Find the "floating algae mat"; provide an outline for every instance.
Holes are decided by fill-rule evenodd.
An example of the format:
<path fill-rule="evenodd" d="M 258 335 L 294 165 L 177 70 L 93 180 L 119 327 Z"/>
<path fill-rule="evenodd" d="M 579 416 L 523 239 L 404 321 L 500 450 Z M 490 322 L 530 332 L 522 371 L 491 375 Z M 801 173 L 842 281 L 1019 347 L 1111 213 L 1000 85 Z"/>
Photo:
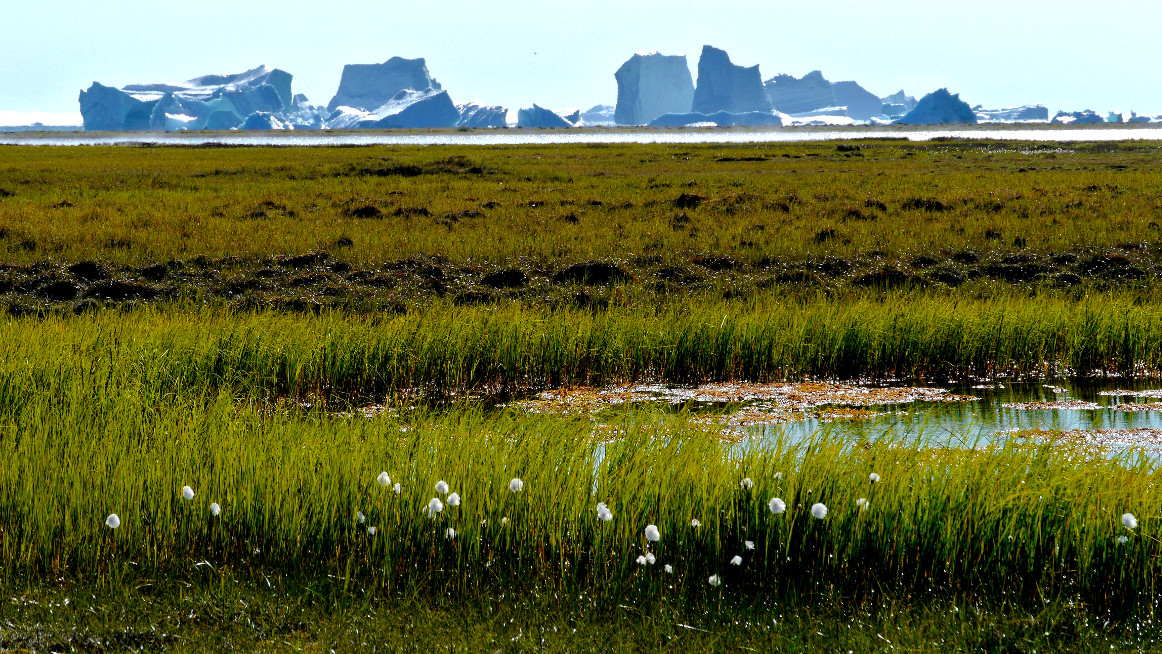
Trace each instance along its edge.
<path fill-rule="evenodd" d="M 884 386 L 815 382 L 772 384 L 728 383 L 688 387 L 648 384 L 550 390 L 515 405 L 534 413 L 591 414 L 597 419 L 619 409 L 656 403 L 693 413 L 696 421 L 722 426 L 729 441 L 744 438 L 777 438 L 792 442 L 804 441 L 820 430 L 849 435 L 854 441 L 881 438 L 920 438 L 943 444 L 959 442 L 968 446 L 1002 440 L 1011 435 L 1039 439 L 1057 439 L 1114 449 L 1139 447 L 1162 452 L 1162 389 L 1122 381 L 1067 384 L 1004 382 L 946 387 Z"/>

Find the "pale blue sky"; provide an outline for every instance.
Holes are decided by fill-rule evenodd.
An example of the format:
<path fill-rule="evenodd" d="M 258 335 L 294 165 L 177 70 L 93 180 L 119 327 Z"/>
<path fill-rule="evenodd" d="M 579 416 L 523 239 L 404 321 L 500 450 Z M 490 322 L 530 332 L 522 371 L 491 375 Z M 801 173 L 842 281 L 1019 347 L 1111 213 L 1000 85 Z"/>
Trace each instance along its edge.
<path fill-rule="evenodd" d="M 1152 1 L 966 2 L 836 0 L 632 3 L 621 0 L 594 0 L 563 3 L 519 1 L 499 2 L 432 0 L 427 2 L 283 0 L 279 3 L 215 0 L 184 3 L 149 1 L 8 0 L 0 27 L 0 121 L 9 112 L 76 112 L 78 91 L 95 80 L 109 85 L 182 80 L 208 73 L 235 73 L 264 63 L 293 73 L 295 92 L 306 93 L 314 104 L 326 104 L 336 89 L 344 63 L 379 63 L 393 56 L 426 57 L 429 69 L 457 102 L 475 100 L 517 108 L 537 103 L 551 108 L 582 107 L 616 101 L 615 69 L 638 50 L 687 55 L 693 75 L 703 43 L 726 49 L 736 64 L 760 64 L 764 80 L 778 73 L 802 74 L 820 68 L 831 81 L 853 79 L 880 96 L 902 89 L 918 97 L 944 85 L 971 104 L 994 107 L 1041 103 L 1056 109 L 1162 113 L 1162 40 L 1155 34 L 1162 23 L 1162 3 Z"/>

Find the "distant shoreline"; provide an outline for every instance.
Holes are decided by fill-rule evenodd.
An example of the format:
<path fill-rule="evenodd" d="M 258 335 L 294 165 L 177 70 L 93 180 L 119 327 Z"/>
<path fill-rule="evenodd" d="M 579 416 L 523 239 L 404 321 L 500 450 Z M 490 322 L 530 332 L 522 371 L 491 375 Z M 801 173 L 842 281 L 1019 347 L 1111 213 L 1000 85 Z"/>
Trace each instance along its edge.
<path fill-rule="evenodd" d="M 1088 141 L 1162 140 L 1162 124 L 1115 124 L 1061 125 L 1047 123 L 995 124 L 849 126 L 815 125 L 780 127 L 698 127 L 656 128 L 631 126 L 559 128 L 413 129 L 309 131 L 90 132 L 49 127 L 36 131 L 0 132 L 0 145 L 62 146 L 87 145 L 233 146 L 237 147 L 419 145 L 473 145 L 644 143 L 696 143 L 795 142 L 858 139 L 901 139 L 921 141 L 949 138 L 955 139 L 1038 140 L 1061 142 Z"/>

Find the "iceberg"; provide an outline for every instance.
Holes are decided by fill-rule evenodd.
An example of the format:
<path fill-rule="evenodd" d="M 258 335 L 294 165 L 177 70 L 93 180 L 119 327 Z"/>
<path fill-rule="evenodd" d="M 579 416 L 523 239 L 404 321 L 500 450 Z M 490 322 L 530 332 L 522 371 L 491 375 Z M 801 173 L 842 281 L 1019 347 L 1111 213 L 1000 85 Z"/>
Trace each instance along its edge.
<path fill-rule="evenodd" d="M 534 104 L 532 108 L 518 110 L 518 117 L 517 126 L 527 128 L 550 128 L 573 127 L 574 123 L 554 112 Z"/>
<path fill-rule="evenodd" d="M 616 124 L 615 117 L 615 107 L 610 105 L 596 105 L 580 114 L 580 124 L 587 126 L 612 126 Z"/>
<path fill-rule="evenodd" d="M 327 111 L 332 112 L 343 106 L 373 112 L 392 101 L 398 93 L 406 89 L 425 91 L 429 89 L 442 90 L 440 84 L 429 75 L 424 58 L 410 59 L 393 57 L 381 64 L 350 64 L 344 66 L 338 90 L 327 106 Z"/>
<path fill-rule="evenodd" d="M 847 107 L 846 115 L 853 120 L 865 122 L 883 114 L 883 103 L 879 97 L 865 89 L 854 81 L 839 81 L 831 84 L 836 104 Z"/>
<path fill-rule="evenodd" d="M 1059 111 L 1051 121 L 1054 124 L 1081 124 L 1104 123 L 1105 119 L 1093 110 L 1082 110 L 1084 111 L 1072 112 Z"/>
<path fill-rule="evenodd" d="M 377 129 L 400 128 L 445 128 L 454 127 L 461 121 L 461 115 L 446 91 L 430 88 L 423 90 L 405 89 L 398 92 L 384 104 L 369 112 L 355 107 L 340 106 L 330 115 L 324 125 L 324 129 Z"/>
<path fill-rule="evenodd" d="M 1042 105 L 1032 105 L 1012 108 L 992 109 L 984 109 L 979 106 L 974 108 L 979 123 L 1038 122 L 1049 122 L 1048 109 Z"/>
<path fill-rule="evenodd" d="M 748 68 L 732 64 L 728 55 L 725 51 L 707 45 L 703 47 L 698 66 L 698 78 L 691 109 L 693 113 L 711 114 L 722 111 L 734 114 L 771 111 L 770 103 L 762 83 L 758 65 Z"/>
<path fill-rule="evenodd" d="M 806 114 L 823 108 L 834 107 L 844 103 L 838 102 L 831 83 L 825 79 L 820 71 L 816 70 L 809 73 L 802 78 L 797 78 L 791 75 L 781 74 L 774 77 L 763 84 L 772 109 L 787 114 Z"/>
<path fill-rule="evenodd" d="M 255 112 L 247 117 L 237 129 L 241 131 L 262 131 L 285 130 L 293 129 L 293 126 L 280 120 L 276 115 L 268 112 Z"/>
<path fill-rule="evenodd" d="M 460 115 L 457 126 L 472 128 L 504 128 L 506 124 L 508 111 L 507 107 L 496 105 L 491 106 L 473 102 L 455 105 Z"/>
<path fill-rule="evenodd" d="M 260 112 L 277 113 L 290 107 L 292 101 L 290 73 L 261 66 L 235 75 L 205 75 L 182 83 L 132 84 L 119 89 L 95 83 L 78 95 L 85 130 L 228 129 L 240 125 L 249 115 Z M 211 117 L 216 115 L 212 127 L 208 126 Z"/>
<path fill-rule="evenodd" d="M 644 125 L 664 114 L 689 112 L 692 106 L 695 90 L 685 55 L 663 55 L 656 52 L 648 54 L 636 53 L 615 72 L 618 89 L 618 96 L 613 120 L 620 125 Z"/>
<path fill-rule="evenodd" d="M 881 98 L 882 106 L 882 114 L 892 118 L 898 118 L 903 116 L 916 107 L 917 101 L 914 97 L 906 95 L 902 89 L 894 94 L 887 96 Z"/>
<path fill-rule="evenodd" d="M 897 121 L 896 124 L 939 124 L 958 123 L 977 124 L 977 118 L 971 107 L 959 98 L 959 94 L 952 94 L 946 89 L 942 88 L 922 98 L 911 111 Z"/>
<path fill-rule="evenodd" d="M 773 113 L 760 111 L 752 112 L 732 113 L 724 111 L 708 114 L 697 112 L 692 112 L 680 114 L 665 114 L 648 123 L 648 127 L 677 127 L 708 126 L 729 127 L 736 126 L 759 127 L 776 127 L 784 125 L 782 119 Z"/>

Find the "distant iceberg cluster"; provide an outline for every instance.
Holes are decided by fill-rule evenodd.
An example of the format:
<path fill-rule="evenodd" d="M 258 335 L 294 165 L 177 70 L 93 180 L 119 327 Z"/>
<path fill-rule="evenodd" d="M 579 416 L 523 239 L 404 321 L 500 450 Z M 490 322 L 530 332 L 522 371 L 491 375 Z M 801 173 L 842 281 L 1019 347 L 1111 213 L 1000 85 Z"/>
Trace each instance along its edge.
<path fill-rule="evenodd" d="M 1105 117 L 1091 110 L 1058 113 L 1051 118 L 1045 105 L 994 109 L 972 106 L 944 88 L 917 99 L 903 91 L 880 97 L 853 81 L 831 82 L 818 70 L 799 78 L 782 73 L 764 81 L 758 66 L 735 65 L 725 51 L 708 45 L 701 51 L 695 81 L 684 55 L 635 53 L 613 74 L 617 85 L 617 105 L 599 104 L 586 111 L 547 109 L 536 104 L 516 111 L 516 128 L 569 128 L 582 126 L 721 127 L 735 126 L 762 127 L 798 125 L 1036 123 L 1072 124 L 1157 122 L 1159 118 L 1112 112 Z M 344 67 L 337 92 L 326 106 L 311 105 L 305 96 L 291 94 L 292 74 L 263 66 L 233 75 L 207 75 L 181 83 L 134 84 L 115 89 L 96 82 L 80 92 L 79 103 L 85 131 L 277 130 L 336 130 L 414 128 L 511 128 L 509 107 L 472 102 L 457 104 L 428 70 L 424 58 L 392 57 L 381 64 L 351 64 Z"/>

